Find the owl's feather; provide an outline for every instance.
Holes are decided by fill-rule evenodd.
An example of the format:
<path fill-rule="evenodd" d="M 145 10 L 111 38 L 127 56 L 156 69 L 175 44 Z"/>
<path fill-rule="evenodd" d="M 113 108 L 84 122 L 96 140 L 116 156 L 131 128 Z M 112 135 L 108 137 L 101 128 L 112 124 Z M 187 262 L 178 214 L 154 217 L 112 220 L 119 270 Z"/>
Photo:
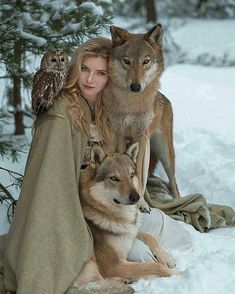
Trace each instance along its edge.
<path fill-rule="evenodd" d="M 38 115 L 43 112 L 47 111 L 54 103 L 63 87 L 65 84 L 67 78 L 68 68 L 68 57 L 63 63 L 60 69 L 60 64 L 59 62 L 61 57 L 59 57 L 63 51 L 48 51 L 43 57 L 41 67 L 34 75 L 32 91 L 31 95 L 32 97 L 32 108 L 35 114 Z M 58 61 L 57 64 L 52 66 L 50 63 L 50 61 L 55 55 Z M 58 52 L 60 53 L 58 56 Z"/>

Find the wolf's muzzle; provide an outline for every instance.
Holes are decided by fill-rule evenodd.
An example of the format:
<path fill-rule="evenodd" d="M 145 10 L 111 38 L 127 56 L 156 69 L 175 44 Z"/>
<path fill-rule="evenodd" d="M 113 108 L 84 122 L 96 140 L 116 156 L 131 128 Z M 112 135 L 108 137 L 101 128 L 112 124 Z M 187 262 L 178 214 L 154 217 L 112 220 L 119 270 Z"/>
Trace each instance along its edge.
<path fill-rule="evenodd" d="M 140 92 L 141 88 L 141 85 L 138 83 L 132 83 L 130 86 L 130 88 L 132 92 L 137 92 L 135 93 Z"/>
<path fill-rule="evenodd" d="M 134 191 L 135 192 L 131 192 L 131 195 L 130 193 L 129 198 L 130 204 L 134 204 L 137 203 L 140 198 L 139 194 L 138 193 Z"/>

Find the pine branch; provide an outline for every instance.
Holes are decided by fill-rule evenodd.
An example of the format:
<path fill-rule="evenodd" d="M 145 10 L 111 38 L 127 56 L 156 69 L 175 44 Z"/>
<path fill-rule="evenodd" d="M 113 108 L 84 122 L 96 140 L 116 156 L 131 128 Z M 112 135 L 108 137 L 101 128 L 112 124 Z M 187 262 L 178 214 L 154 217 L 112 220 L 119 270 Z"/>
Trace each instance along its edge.
<path fill-rule="evenodd" d="M 16 205 L 17 205 L 17 200 L 14 199 L 14 198 L 8 190 L 8 189 L 4 187 L 4 185 L 0 183 L 0 202 L 0 203 L 4 204 L 2 203 L 6 202 L 8 206 L 7 213 L 7 217 L 10 224 L 12 219 L 12 218 L 14 214 Z M 2 192 L 3 194 L 2 196 L 1 194 Z"/>
<path fill-rule="evenodd" d="M 15 202 L 16 200 L 14 198 L 4 185 L 0 183 L 0 192 L 2 189 L 2 192 L 7 196 L 7 200 L 8 198 L 11 202 Z M 5 199 L 1 197 L 1 199 L 5 200 Z"/>
<path fill-rule="evenodd" d="M 23 175 L 21 175 L 21 174 L 11 170 L 4 168 L 0 167 L 0 169 L 5 171 L 9 173 L 10 176 L 14 178 L 15 181 L 10 185 L 6 186 L 8 187 L 4 186 L 0 181 L 0 203 L 4 204 L 3 203 L 5 202 L 8 206 L 7 213 L 7 217 L 10 224 L 11 222 L 11 220 L 14 214 L 15 208 L 17 204 L 17 200 L 13 197 L 9 190 L 9 187 L 16 186 L 22 187 Z"/>
<path fill-rule="evenodd" d="M 2 142 L 0 139 L 0 157 L 12 158 L 12 162 L 16 162 L 18 161 L 21 154 L 19 153 L 24 153 L 21 149 L 25 146 L 23 145 L 19 147 L 15 147 L 13 143 L 9 141 L 2 140 Z M 0 138 L 1 140 L 1 135 Z"/>
<path fill-rule="evenodd" d="M 6 171 L 15 179 L 18 179 L 12 175 L 15 174 L 21 177 L 23 177 L 23 175 L 19 173 L 5 168 L 1 167 L 0 168 L 0 169 Z"/>

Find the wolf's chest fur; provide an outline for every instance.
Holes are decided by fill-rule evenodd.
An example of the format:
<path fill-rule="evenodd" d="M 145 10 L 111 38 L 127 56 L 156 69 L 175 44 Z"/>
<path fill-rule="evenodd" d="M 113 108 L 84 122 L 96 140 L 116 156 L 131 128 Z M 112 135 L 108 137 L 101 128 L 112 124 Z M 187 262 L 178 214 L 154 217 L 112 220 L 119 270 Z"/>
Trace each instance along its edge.
<path fill-rule="evenodd" d="M 137 138 L 143 134 L 145 129 L 150 125 L 154 117 L 154 101 L 156 96 L 156 92 L 151 89 L 147 88 L 143 93 L 136 94 L 126 90 L 121 90 L 115 86 L 111 81 L 107 88 L 104 92 L 104 103 L 109 119 L 112 128 L 117 135 L 117 137 L 121 136 L 132 140 Z M 108 96 L 112 96 L 111 100 Z"/>
<path fill-rule="evenodd" d="M 117 215 L 116 219 L 114 213 L 113 218 L 110 218 L 105 215 L 94 209 L 92 214 L 90 210 L 88 215 L 85 207 L 84 213 L 87 220 L 91 229 L 94 239 L 96 245 L 100 248 L 106 248 L 106 246 L 110 246 L 116 250 L 123 258 L 127 258 L 128 252 L 130 251 L 133 241 L 136 237 L 138 233 L 141 221 L 141 214 L 139 211 L 139 209 L 133 206 L 124 206 L 123 208 L 119 208 L 120 212 L 121 219 Z"/>
<path fill-rule="evenodd" d="M 114 130 L 119 133 L 125 133 L 124 135 L 128 137 L 137 136 L 141 135 L 144 131 L 151 123 L 154 116 L 153 112 L 144 114 L 126 113 L 122 113 L 114 115 L 112 117 L 111 123 Z"/>
<path fill-rule="evenodd" d="M 83 208 L 86 219 L 93 223 L 93 224 L 104 232 L 111 233 L 114 235 L 129 234 L 133 235 L 135 237 L 138 231 L 140 224 L 140 218 L 141 214 L 138 208 L 134 207 L 127 206 L 123 206 L 123 208 L 121 208 L 119 214 L 118 212 L 119 208 L 115 213 L 113 213 L 111 218 L 110 216 L 100 212 L 93 207 L 84 206 Z"/>

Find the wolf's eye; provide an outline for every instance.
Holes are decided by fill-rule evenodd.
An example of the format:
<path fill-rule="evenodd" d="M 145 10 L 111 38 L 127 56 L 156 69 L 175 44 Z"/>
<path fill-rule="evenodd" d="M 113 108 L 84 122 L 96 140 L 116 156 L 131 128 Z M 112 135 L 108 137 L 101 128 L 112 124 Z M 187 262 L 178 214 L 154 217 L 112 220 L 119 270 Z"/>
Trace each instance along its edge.
<path fill-rule="evenodd" d="M 113 181 L 118 182 L 120 181 L 117 177 L 113 176 L 112 176 L 109 178 Z"/>
<path fill-rule="evenodd" d="M 134 171 L 133 174 L 132 172 L 130 176 L 132 179 L 135 175 Z"/>
<path fill-rule="evenodd" d="M 149 57 L 147 60 L 146 58 L 143 62 L 143 64 L 148 64 L 150 61 Z"/>
<path fill-rule="evenodd" d="M 123 61 L 125 64 L 130 65 L 130 61 L 126 58 L 124 58 Z"/>
<path fill-rule="evenodd" d="M 52 58 L 51 60 L 52 62 L 56 62 L 56 58 Z"/>

